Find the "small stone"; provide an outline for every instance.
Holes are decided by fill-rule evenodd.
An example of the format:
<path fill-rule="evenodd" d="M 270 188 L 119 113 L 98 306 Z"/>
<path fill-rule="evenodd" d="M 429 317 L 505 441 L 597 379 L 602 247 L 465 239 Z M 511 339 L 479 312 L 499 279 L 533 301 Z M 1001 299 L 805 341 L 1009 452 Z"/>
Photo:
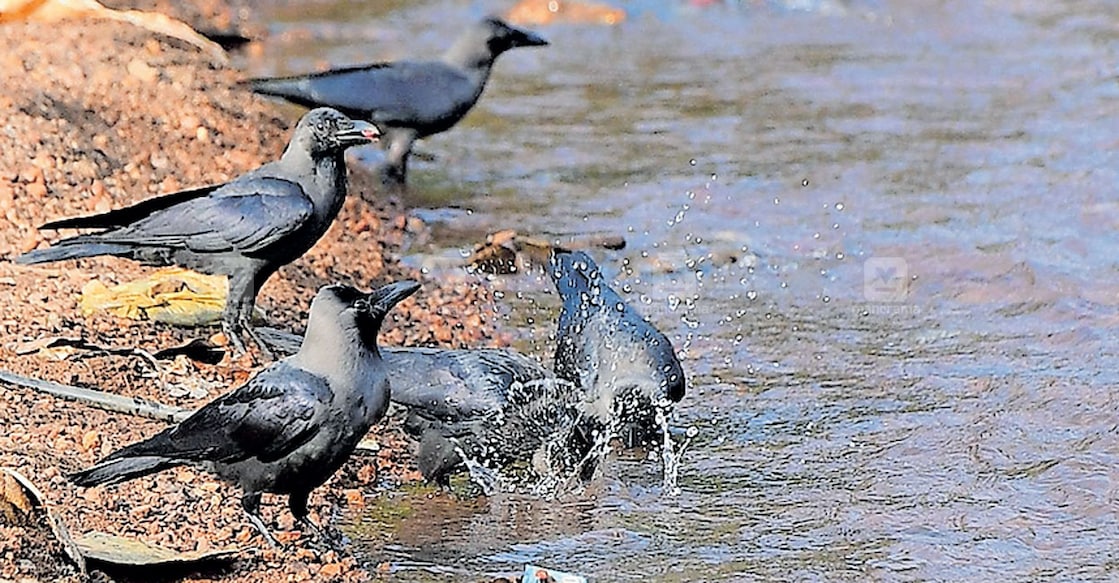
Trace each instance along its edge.
<path fill-rule="evenodd" d="M 14 203 L 14 188 L 8 183 L 0 183 L 0 212 L 5 212 L 13 207 Z"/>
<path fill-rule="evenodd" d="M 194 131 L 201 126 L 201 122 L 196 116 L 190 115 L 185 115 L 179 119 L 179 124 L 180 128 L 189 133 Z"/>
<path fill-rule="evenodd" d="M 357 489 L 348 489 L 344 491 L 347 505 L 353 508 L 361 508 L 365 506 L 365 499 L 361 490 Z"/>
<path fill-rule="evenodd" d="M 159 169 L 166 168 L 169 164 L 169 160 L 167 156 L 160 152 L 153 152 L 149 158 L 149 162 L 152 168 Z"/>
<path fill-rule="evenodd" d="M 43 171 L 39 166 L 29 166 L 21 171 L 20 178 L 22 182 L 26 183 L 45 182 Z"/>
<path fill-rule="evenodd" d="M 127 66 L 128 73 L 133 77 L 142 82 L 149 83 L 154 82 L 159 75 L 159 71 L 140 59 L 132 59 Z"/>
<path fill-rule="evenodd" d="M 19 246 L 20 253 L 25 253 L 34 249 L 43 241 L 42 235 L 36 230 L 31 230 L 21 242 Z"/>
<path fill-rule="evenodd" d="M 101 440 L 99 432 L 95 430 L 91 430 L 83 433 L 81 440 L 81 445 L 82 451 L 87 451 L 100 446 Z"/>

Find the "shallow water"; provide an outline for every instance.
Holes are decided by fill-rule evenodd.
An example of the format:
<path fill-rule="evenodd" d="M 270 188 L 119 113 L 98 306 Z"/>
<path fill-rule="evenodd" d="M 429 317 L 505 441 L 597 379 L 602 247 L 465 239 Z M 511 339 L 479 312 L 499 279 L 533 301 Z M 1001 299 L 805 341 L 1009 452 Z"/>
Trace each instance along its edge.
<path fill-rule="evenodd" d="M 617 28 L 565 25 L 539 28 L 554 46 L 502 56 L 480 105 L 458 128 L 420 144 L 436 161 L 414 163 L 412 205 L 439 209 L 438 241 L 410 252 L 454 256 L 490 231 L 508 227 L 561 240 L 599 232 L 626 236 L 626 250 L 593 252 L 610 277 L 675 343 L 693 382 L 671 424 L 699 429 L 680 467 L 677 496 L 663 492 L 658 460 L 618 455 L 589 491 L 556 502 L 510 495 L 465 502 L 413 492 L 386 492 L 384 505 L 403 509 L 390 521 L 354 518 L 371 536 L 361 550 L 370 562 L 392 561 L 395 581 L 426 580 L 434 570 L 480 579 L 530 562 L 585 574 L 599 581 L 864 580 L 1114 579 L 1119 576 L 1119 399 L 1115 332 L 1119 299 L 1119 5 L 1105 1 L 753 2 L 697 8 L 663 1 L 626 3 L 631 18 Z M 306 71 L 323 61 L 340 64 L 440 53 L 458 22 L 478 17 L 495 5 L 438 1 L 417 3 L 344 3 L 302 12 L 277 10 L 267 58 L 248 64 L 258 74 Z M 547 359 L 556 301 L 546 280 L 521 276 L 497 278 L 526 349 Z"/>

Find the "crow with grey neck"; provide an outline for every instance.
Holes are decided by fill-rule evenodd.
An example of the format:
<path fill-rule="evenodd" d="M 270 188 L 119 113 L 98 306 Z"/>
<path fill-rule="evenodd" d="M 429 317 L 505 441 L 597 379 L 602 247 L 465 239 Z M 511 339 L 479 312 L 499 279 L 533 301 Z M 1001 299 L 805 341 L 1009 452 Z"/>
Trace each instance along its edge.
<path fill-rule="evenodd" d="M 155 266 L 179 265 L 206 273 L 225 275 L 229 277 L 229 291 L 222 319 L 223 328 L 234 347 L 243 353 L 242 333 L 253 339 L 263 352 L 268 350 L 255 336 L 249 323 L 258 291 L 271 275 L 306 252 L 324 234 L 340 210 L 347 192 L 344 151 L 351 146 L 376 141 L 381 132 L 368 122 L 351 120 L 335 110 L 323 108 L 310 111 L 300 120 L 281 158 L 243 175 L 230 182 L 169 194 L 103 214 L 59 220 L 43 225 L 42 229 L 97 228 L 103 231 L 62 239 L 49 248 L 33 250 L 15 259 L 18 263 L 33 264 L 105 255 L 124 257 Z"/>
<path fill-rule="evenodd" d="M 547 41 L 534 33 L 513 27 L 495 18 L 488 18 L 469 27 L 438 61 L 402 61 L 341 68 L 313 74 L 288 77 L 249 80 L 248 85 L 257 93 L 279 97 L 306 107 L 327 106 L 335 108 L 353 117 L 371 121 L 384 132 L 383 146 L 386 150 L 385 183 L 402 186 L 406 180 L 407 162 L 415 140 L 446 131 L 460 121 L 479 99 L 497 57 L 511 48 L 548 45 Z"/>
<path fill-rule="evenodd" d="M 391 385 L 375 339 L 388 310 L 420 288 L 417 282 L 403 280 L 367 294 L 349 286 L 333 285 L 320 289 L 311 305 L 306 335 L 298 352 L 266 368 L 237 389 L 205 405 L 182 422 L 146 440 L 122 448 L 89 469 L 68 476 L 75 484 L 85 487 L 122 482 L 181 465 L 197 466 L 243 488 L 242 505 L 253 525 L 273 547 L 279 545 L 262 522 L 259 512 L 262 491 L 288 495 L 291 513 L 303 527 L 324 539 L 324 534 L 308 517 L 307 496 L 340 468 L 372 425 L 383 417 L 389 405 Z"/>
<path fill-rule="evenodd" d="M 598 266 L 586 253 L 556 250 L 552 257 L 550 272 L 563 303 L 557 330 L 557 345 L 554 362 L 555 375 L 577 385 L 583 393 L 581 407 L 584 418 L 582 426 L 586 438 L 593 441 L 595 432 L 617 427 L 626 445 L 630 447 L 646 443 L 661 432 L 655 415 L 661 404 L 681 401 L 685 392 L 685 378 L 683 370 L 667 337 L 641 316 L 604 282 Z"/>

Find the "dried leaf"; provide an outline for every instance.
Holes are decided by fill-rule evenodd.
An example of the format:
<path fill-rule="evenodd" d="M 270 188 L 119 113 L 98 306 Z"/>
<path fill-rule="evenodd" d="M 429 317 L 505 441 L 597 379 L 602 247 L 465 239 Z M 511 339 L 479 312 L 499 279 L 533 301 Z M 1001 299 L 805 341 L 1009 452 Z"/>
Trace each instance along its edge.
<path fill-rule="evenodd" d="M 152 320 L 179 326 L 199 326 L 213 324 L 220 320 L 227 293 L 226 277 L 207 275 L 180 268 L 160 269 L 145 278 L 109 288 L 97 279 L 83 286 L 80 305 L 84 316 L 103 310 L 119 317 L 137 320 Z"/>
<path fill-rule="evenodd" d="M 130 566 L 179 566 L 195 563 L 219 561 L 233 558 L 242 550 L 237 547 L 210 550 L 206 551 L 179 552 L 139 540 L 94 531 L 73 539 L 86 559 L 115 565 Z"/>
<path fill-rule="evenodd" d="M 82 573 L 86 573 L 85 561 L 65 527 L 53 512 L 46 506 L 44 496 L 32 482 L 14 469 L 0 467 L 0 516 L 13 523 L 22 523 L 37 518 L 40 514 L 44 515 L 52 533 L 69 559 L 74 562 Z"/>

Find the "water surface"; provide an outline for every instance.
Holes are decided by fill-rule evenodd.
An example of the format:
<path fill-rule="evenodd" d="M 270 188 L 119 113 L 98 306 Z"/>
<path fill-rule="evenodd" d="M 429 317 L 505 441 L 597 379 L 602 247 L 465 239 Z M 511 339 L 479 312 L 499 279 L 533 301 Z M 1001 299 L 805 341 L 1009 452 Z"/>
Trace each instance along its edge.
<path fill-rule="evenodd" d="M 531 562 L 586 574 L 598 581 L 885 580 L 1109 580 L 1119 577 L 1119 411 L 1116 400 L 1119 251 L 1119 5 L 1106 0 L 994 2 L 885 0 L 876 2 L 745 2 L 696 7 L 684 2 L 630 2 L 630 18 L 617 28 L 559 25 L 540 28 L 554 46 L 504 55 L 479 106 L 458 128 L 420 143 L 436 160 L 413 163 L 411 205 L 441 209 L 436 240 L 409 253 L 454 255 L 493 230 L 509 227 L 562 241 L 590 234 L 623 234 L 626 250 L 593 252 L 617 287 L 673 340 L 692 381 L 672 424 L 700 430 L 683 462 L 677 495 L 661 491 L 657 462 L 630 455 L 616 456 L 588 491 L 553 502 L 514 494 L 470 501 L 406 491 L 383 494 L 394 519 L 354 517 L 377 532 L 360 549 L 370 562 L 391 561 L 394 581 L 427 580 L 437 571 L 477 580 Z M 277 9 L 267 58 L 249 64 L 252 73 L 271 74 L 440 52 L 462 23 L 500 6 L 437 0 L 417 3 L 331 3 L 297 11 Z M 496 279 L 526 349 L 547 360 L 556 301 L 546 281 L 529 275 Z"/>

